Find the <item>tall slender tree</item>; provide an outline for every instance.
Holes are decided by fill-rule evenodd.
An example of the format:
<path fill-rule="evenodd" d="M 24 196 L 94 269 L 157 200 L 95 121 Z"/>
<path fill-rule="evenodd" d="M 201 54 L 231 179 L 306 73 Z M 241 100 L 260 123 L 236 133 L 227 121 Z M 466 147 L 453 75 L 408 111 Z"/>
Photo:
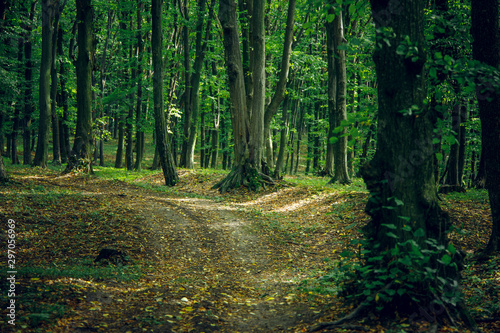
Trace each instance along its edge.
<path fill-rule="evenodd" d="M 347 162 L 347 142 L 346 127 L 341 127 L 340 131 L 338 129 L 347 118 L 346 102 L 347 94 L 346 59 L 344 44 L 345 46 L 343 13 L 340 9 L 335 15 L 331 25 L 327 24 L 327 34 L 334 35 L 329 37 L 333 42 L 334 53 L 333 68 L 328 68 L 329 71 L 334 71 L 333 78 L 329 72 L 329 85 L 334 84 L 336 89 L 329 88 L 329 111 L 334 113 L 329 117 L 333 119 L 333 131 L 332 128 L 332 123 L 330 123 L 330 133 L 335 132 L 333 147 L 334 173 L 330 183 L 338 182 L 342 184 L 347 184 L 351 183 L 348 173 Z M 331 104 L 330 94 L 335 94 L 334 105 Z M 333 62 L 330 58 L 328 61 Z M 330 82 L 332 80 L 335 82 Z"/>
<path fill-rule="evenodd" d="M 171 186 L 175 185 L 179 179 L 170 149 L 169 140 L 167 133 L 167 127 L 163 105 L 163 64 L 162 49 L 163 45 L 162 18 L 162 0 L 152 0 L 151 14 L 152 16 L 152 50 L 153 70 L 153 87 L 154 109 L 155 120 L 156 142 L 157 147 L 166 185 Z"/>
<path fill-rule="evenodd" d="M 47 165 L 49 144 L 50 124 L 51 111 L 50 94 L 51 66 L 53 56 L 52 51 L 53 21 L 54 17 L 55 5 L 56 0 L 42 0 L 42 37 L 40 70 L 39 89 L 39 107 L 40 111 L 38 131 L 38 139 L 37 146 L 33 163 L 34 166 L 40 166 L 45 168 Z"/>
<path fill-rule="evenodd" d="M 78 56 L 76 64 L 77 86 L 77 119 L 74 143 L 67 166 L 64 172 L 68 172 L 75 168 L 82 168 L 87 172 L 92 172 L 92 146 L 93 141 L 92 134 L 92 81 L 93 59 L 93 46 L 92 39 L 94 10 L 92 4 L 92 0 L 76 0 L 76 17 L 78 24 Z"/>
<path fill-rule="evenodd" d="M 31 134 L 32 128 L 31 128 L 33 109 L 33 98 L 32 94 L 33 90 L 33 68 L 34 66 L 32 58 L 32 34 L 34 17 L 37 0 L 30 2 L 29 16 L 28 21 L 23 25 L 24 31 L 24 59 L 25 63 L 24 78 L 25 83 L 24 92 L 24 104 L 23 127 L 23 164 L 28 165 L 32 163 L 31 146 Z"/>

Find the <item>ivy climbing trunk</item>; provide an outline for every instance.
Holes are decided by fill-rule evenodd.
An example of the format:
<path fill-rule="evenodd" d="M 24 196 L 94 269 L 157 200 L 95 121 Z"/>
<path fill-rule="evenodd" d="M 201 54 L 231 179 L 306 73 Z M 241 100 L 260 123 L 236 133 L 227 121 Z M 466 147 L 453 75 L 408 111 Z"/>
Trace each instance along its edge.
<path fill-rule="evenodd" d="M 362 167 L 361 174 L 371 195 L 365 208 L 371 219 L 364 229 L 366 251 L 365 260 L 378 268 L 397 267 L 402 275 L 384 281 L 377 292 L 387 289 L 405 288 L 403 293 L 390 295 L 385 305 L 389 314 L 395 312 L 412 314 L 418 306 L 434 306 L 442 312 L 446 311 L 453 317 L 466 313 L 460 303 L 450 302 L 447 296 L 457 294 L 459 278 L 457 268 L 460 258 L 459 252 L 448 246 L 447 231 L 449 227 L 449 217 L 440 207 L 435 184 L 432 138 L 436 114 L 424 103 L 427 91 L 426 86 L 424 22 L 425 1 L 409 0 L 400 3 L 394 9 L 392 2 L 371 0 L 372 12 L 376 27 L 376 47 L 373 57 L 376 67 L 378 85 L 379 125 L 377 136 L 377 149 L 373 159 Z M 409 253 L 412 259 L 407 268 L 404 264 L 396 266 L 402 252 Z M 405 57 L 406 53 L 397 52 L 398 47 L 414 50 L 410 57 Z M 413 290 L 402 284 L 401 279 L 415 282 Z M 417 260 L 425 260 L 425 264 L 421 266 L 411 266 Z M 389 20 L 382 19 L 389 12 L 394 13 Z M 404 274 L 405 269 L 411 269 L 412 275 Z M 432 270 L 432 274 L 426 274 L 425 268 Z M 373 293 L 367 301 L 375 301 Z M 377 268 L 370 274 L 376 277 Z M 416 111 L 411 113 L 403 111 L 411 109 Z M 419 273 L 422 279 L 414 279 Z M 421 251 L 428 251 L 424 256 Z"/>

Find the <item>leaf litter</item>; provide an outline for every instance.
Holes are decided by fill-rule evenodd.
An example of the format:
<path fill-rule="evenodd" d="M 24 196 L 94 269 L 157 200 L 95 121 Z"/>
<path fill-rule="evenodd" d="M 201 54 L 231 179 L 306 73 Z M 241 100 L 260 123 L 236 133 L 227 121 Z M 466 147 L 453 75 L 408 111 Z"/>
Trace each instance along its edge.
<path fill-rule="evenodd" d="M 335 286 L 324 288 L 315 283 L 328 273 L 352 239 L 360 237 L 359 230 L 369 219 L 363 210 L 367 197 L 365 190 L 339 191 L 282 182 L 256 194 L 243 188 L 224 195 L 210 188 L 224 175 L 180 170 L 181 182 L 173 188 L 164 188 L 161 174 L 136 179 L 136 184 L 76 174 L 65 176 L 38 169 L 17 169 L 12 176 L 17 183 L 1 187 L 0 212 L 2 220 L 13 218 L 17 221 L 19 282 L 18 332 L 67 332 L 303 332 L 316 322 L 339 318 L 352 310 L 336 294 Z M 452 233 L 453 242 L 473 253 L 486 243 L 491 223 L 487 203 L 446 200 L 445 206 L 452 218 L 466 233 Z M 487 263 L 471 263 L 465 273 L 464 291 L 474 314 L 489 319 L 499 314 L 491 312 L 498 297 L 499 276 L 494 267 L 499 261 L 494 258 Z M 130 259 L 127 265 L 93 263 L 102 248 L 111 248 L 126 252 Z M 359 323 L 365 331 L 387 332 L 375 318 Z M 499 323 L 486 320 L 480 323 L 484 332 L 493 332 L 500 327 Z M 1 294 L 2 312 L 6 309 L 7 295 Z M 2 316 L 0 330 L 7 329 L 6 316 Z M 344 332 L 358 332 L 358 325 Z M 485 302 L 493 304 L 488 308 L 479 306 Z M 448 326 L 441 331 L 452 331 Z"/>

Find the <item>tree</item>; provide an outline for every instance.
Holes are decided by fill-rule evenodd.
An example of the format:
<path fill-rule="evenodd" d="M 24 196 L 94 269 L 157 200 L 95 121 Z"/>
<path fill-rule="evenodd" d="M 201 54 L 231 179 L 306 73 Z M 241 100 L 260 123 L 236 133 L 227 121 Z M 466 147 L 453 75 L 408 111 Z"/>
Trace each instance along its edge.
<path fill-rule="evenodd" d="M 73 169 L 83 167 L 86 172 L 92 172 L 92 144 L 93 140 L 92 135 L 92 81 L 93 59 L 93 45 L 92 41 L 93 25 L 93 13 L 92 0 L 76 0 L 76 8 L 77 12 L 76 17 L 78 24 L 78 56 L 76 64 L 77 86 L 77 117 L 76 130 L 73 147 L 68 162 L 65 173 L 69 172 Z"/>
<path fill-rule="evenodd" d="M 38 133 L 38 141 L 35 155 L 33 163 L 34 166 L 40 166 L 44 168 L 47 166 L 50 125 L 51 112 L 50 93 L 51 67 L 53 54 L 52 53 L 53 19 L 54 19 L 55 3 L 59 0 L 42 0 L 42 44 L 41 48 L 42 52 L 40 67 L 39 92 L 39 105 L 40 111 Z"/>
<path fill-rule="evenodd" d="M 24 45 L 24 57 L 25 63 L 24 78 L 25 82 L 24 95 L 24 106 L 23 129 L 23 164 L 28 165 L 32 164 L 31 145 L 31 134 L 32 128 L 31 128 L 33 108 L 33 98 L 32 94 L 33 90 L 33 81 L 32 83 L 33 73 L 32 48 L 32 42 L 31 38 L 32 34 L 35 9 L 37 1 L 31 1 L 28 21 L 22 26 L 25 31 L 24 38 L 25 38 Z"/>
<path fill-rule="evenodd" d="M 460 262 L 460 253 L 448 245 L 447 232 L 449 228 L 449 217 L 440 207 L 434 178 L 432 138 L 436 116 L 426 104 L 426 60 L 424 30 L 424 1 L 410 0 L 395 5 L 390 2 L 371 0 L 372 12 L 376 27 L 376 48 L 373 56 L 378 80 L 379 121 L 377 150 L 372 160 L 363 166 L 361 172 L 371 196 L 365 209 L 372 219 L 364 229 L 366 240 L 366 261 L 376 269 L 365 275 L 365 279 L 376 279 L 381 284 L 370 292 L 369 301 L 373 301 L 376 293 L 384 293 L 385 289 L 404 288 L 404 280 L 413 283 L 413 290 L 406 289 L 400 294 L 387 294 L 386 303 L 387 313 L 401 312 L 412 313 L 413 300 L 418 300 L 417 305 L 426 304 L 439 305 L 439 309 L 445 310 L 453 317 L 466 312 L 457 298 L 459 276 L 457 267 Z M 411 275 L 405 275 L 408 268 L 405 264 L 398 264 L 399 254 L 404 253 L 416 253 L 414 261 L 424 260 L 425 265 L 411 269 Z M 402 274 L 387 280 L 377 273 L 379 268 L 388 272 L 388 267 L 400 270 Z M 425 274 L 426 266 L 434 273 Z"/>
<path fill-rule="evenodd" d="M 3 161 L 3 158 L 0 150 L 0 182 L 4 182 L 8 180 L 8 175 L 5 168 Z"/>
<path fill-rule="evenodd" d="M 236 5 L 234 0 L 220 0 L 219 11 L 219 18 L 223 31 L 225 60 L 229 86 L 234 142 L 234 165 L 232 171 L 221 181 L 213 186 L 223 193 L 234 188 L 245 185 L 254 190 L 261 187 L 265 181 L 272 182 L 272 178 L 263 174 L 261 170 L 264 137 L 263 133 L 264 123 L 265 81 L 265 49 L 264 26 L 264 13 L 265 1 L 261 0 L 254 1 L 251 21 L 253 58 L 252 64 L 253 96 L 250 104 L 251 110 L 247 108 L 245 87 L 239 37 L 238 25 L 236 17 Z"/>
<path fill-rule="evenodd" d="M 163 65 L 162 48 L 163 44 L 162 31 L 162 0 L 152 0 L 151 14 L 152 16 L 152 52 L 153 70 L 153 91 L 156 138 L 156 143 L 165 180 L 167 186 L 173 186 L 178 182 L 179 178 L 176 170 L 175 165 L 170 149 L 169 140 L 167 134 L 167 128 L 163 105 Z"/>
<path fill-rule="evenodd" d="M 191 76 L 186 73 L 185 77 L 190 82 L 186 82 L 185 95 L 185 107 L 184 132 L 180 165 L 187 168 L 194 168 L 194 151 L 196 142 L 199 111 L 199 90 L 202 73 L 203 64 L 207 46 L 206 46 L 211 26 L 214 1 L 210 3 L 208 18 L 206 25 L 205 41 L 203 41 L 203 31 L 205 12 L 205 0 L 198 0 L 198 18 L 196 28 L 196 33 L 195 50 L 196 54 Z M 187 71 L 189 70 L 189 58 L 185 60 Z M 186 15 L 189 8 L 185 7 Z M 183 28 L 187 30 L 188 27 Z"/>
<path fill-rule="evenodd" d="M 275 91 L 270 103 L 266 106 L 264 120 L 264 134 L 266 138 L 267 148 L 267 162 L 269 167 L 273 166 L 272 142 L 271 138 L 270 127 L 271 120 L 276 114 L 281 103 L 284 99 L 286 90 L 290 66 L 290 60 L 293 42 L 293 31 L 295 15 L 295 8 L 296 0 L 289 0 L 288 5 L 287 18 L 281 63 L 278 81 Z M 275 177 L 279 178 L 281 170 L 275 170 Z M 286 112 L 285 108 L 283 112 Z"/>
<path fill-rule="evenodd" d="M 484 157 L 484 165 L 486 176 L 486 186 L 488 190 L 493 223 L 492 235 L 484 253 L 488 254 L 500 251 L 500 171 L 498 167 L 500 163 L 500 97 L 498 91 L 499 87 L 496 87 L 496 91 L 490 88 L 491 82 L 495 82 L 486 77 L 480 77 L 477 89 L 477 95 L 481 122 L 482 136 L 482 152 L 481 161 Z M 497 0 L 472 0 L 471 5 L 472 35 L 474 40 L 473 45 L 473 55 L 474 59 L 481 62 L 497 71 L 500 64 L 500 44 L 498 11 L 500 7 Z"/>

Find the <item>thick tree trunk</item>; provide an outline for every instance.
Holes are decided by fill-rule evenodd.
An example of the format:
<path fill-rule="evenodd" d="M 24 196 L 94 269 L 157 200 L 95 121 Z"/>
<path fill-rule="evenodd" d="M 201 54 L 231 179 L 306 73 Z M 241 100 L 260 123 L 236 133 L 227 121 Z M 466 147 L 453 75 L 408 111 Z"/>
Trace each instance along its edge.
<path fill-rule="evenodd" d="M 236 18 L 236 6 L 233 0 L 220 0 L 219 17 L 223 31 L 226 67 L 228 76 L 234 141 L 234 167 L 227 177 L 214 186 L 223 193 L 231 189 L 244 185 L 255 191 L 264 185 L 264 181 L 271 182 L 271 178 L 260 173 L 263 153 L 263 140 L 265 87 L 265 52 L 264 29 L 264 0 L 255 1 L 252 19 L 252 28 L 253 64 L 252 71 L 254 94 L 252 100 L 252 111 L 249 115 L 246 102 L 246 96 L 242 61 L 240 49 L 238 25 Z"/>
<path fill-rule="evenodd" d="M 449 227 L 449 216 L 441 210 L 434 179 L 432 139 L 435 120 L 435 116 L 425 103 L 426 93 L 424 19 L 424 2 L 419 0 L 408 0 L 398 5 L 398 14 L 391 15 L 391 20 L 383 20 L 384 14 L 391 10 L 392 3 L 371 0 L 372 10 L 377 30 L 377 45 L 374 55 L 378 84 L 379 122 L 377 150 L 372 160 L 363 166 L 361 173 L 371 196 L 365 209 L 372 219 L 364 229 L 366 241 L 366 261 L 379 267 L 385 267 L 398 258 L 400 251 L 410 252 L 414 249 L 431 250 L 428 254 L 428 267 L 436 270 L 432 277 L 426 275 L 421 266 L 412 274 L 426 276 L 425 281 L 416 281 L 412 290 L 393 295 L 385 306 L 388 312 L 413 313 L 415 304 L 413 298 L 418 299 L 419 304 L 439 304 L 451 311 L 455 306 L 446 301 L 445 293 L 457 293 L 459 277 L 456 266 L 441 263 L 445 253 L 451 262 L 458 262 L 453 253 L 436 250 L 441 246 L 444 250 L 448 247 L 447 231 Z M 410 58 L 395 51 L 403 42 L 405 38 L 418 47 Z M 397 280 L 385 280 L 388 286 L 401 283 Z M 404 113 L 400 110 L 409 110 L 415 106 L 419 109 L 411 113 Z M 450 311 L 452 317 L 457 313 Z M 403 264 L 400 269 L 406 269 Z"/>
<path fill-rule="evenodd" d="M 482 153 L 481 160 L 484 160 L 484 165 L 486 177 L 486 186 L 488 190 L 493 224 L 491 236 L 485 251 L 485 255 L 500 251 L 500 130 L 500 97 L 497 86 L 495 92 L 487 88 L 491 86 L 491 82 L 495 82 L 494 78 L 480 77 L 477 93 L 482 133 Z M 472 0 L 471 7 L 473 46 L 473 58 L 497 70 L 500 63 L 500 38 L 498 29 L 499 23 L 498 11 L 499 3 L 495 0 Z"/>
<path fill-rule="evenodd" d="M 39 105 L 40 111 L 38 133 L 38 139 L 36 151 L 33 163 L 34 166 L 47 167 L 50 126 L 51 111 L 50 94 L 51 67 L 52 59 L 52 36 L 54 12 L 54 5 L 52 0 L 42 0 L 42 43 L 41 48 L 42 53 L 40 67 L 39 94 Z"/>
<path fill-rule="evenodd" d="M 69 172 L 76 168 L 84 171 L 90 173 L 92 172 L 92 148 L 93 144 L 92 131 L 92 81 L 93 59 L 93 46 L 92 42 L 93 24 L 93 13 L 92 0 L 76 0 L 77 17 L 78 27 L 78 56 L 76 65 L 77 83 L 77 119 L 74 143 L 68 163 L 65 172 Z"/>
<path fill-rule="evenodd" d="M 179 180 L 174 161 L 170 149 L 163 102 L 163 65 L 162 48 L 163 44 L 162 31 L 162 0 L 152 0 L 151 14 L 152 16 L 152 45 L 153 75 L 153 91 L 156 139 L 156 145 L 165 180 L 166 186 L 174 186 Z"/>

